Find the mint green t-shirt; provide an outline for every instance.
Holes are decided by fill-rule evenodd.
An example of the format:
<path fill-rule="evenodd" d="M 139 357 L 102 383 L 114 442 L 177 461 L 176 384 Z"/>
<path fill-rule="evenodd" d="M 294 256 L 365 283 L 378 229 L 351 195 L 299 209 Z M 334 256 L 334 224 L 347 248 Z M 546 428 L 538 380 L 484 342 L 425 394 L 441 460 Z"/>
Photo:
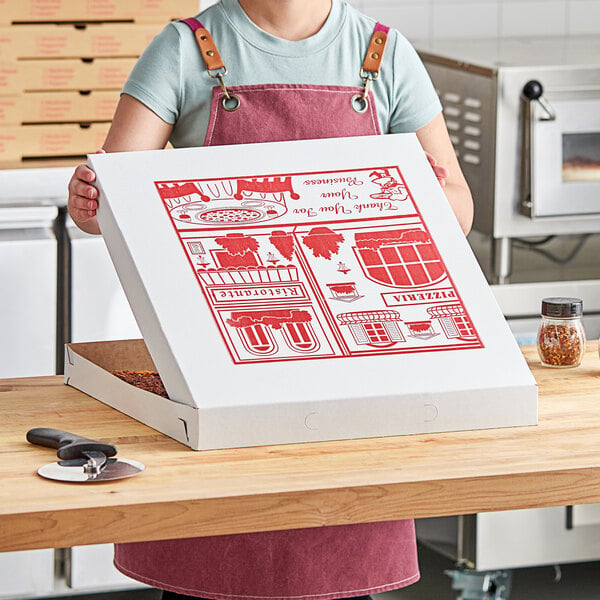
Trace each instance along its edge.
<path fill-rule="evenodd" d="M 362 86 L 360 70 L 376 21 L 362 14 L 342 0 L 333 0 L 332 9 L 324 25 L 314 36 L 298 41 L 289 41 L 270 35 L 259 28 L 250 20 L 236 0 L 221 0 L 196 16 L 211 34 L 228 71 L 224 79 L 227 86 L 284 83 L 321 85 Z M 123 88 L 123 92 L 139 100 L 166 122 L 175 125 L 170 142 L 176 147 L 203 146 L 208 125 L 212 89 L 219 82 L 209 76 L 192 32 L 184 23 L 174 22 L 169 24 L 153 40 L 139 59 Z M 441 105 L 428 75 L 414 48 L 400 33 L 392 29 L 389 33 L 379 78 L 372 85 L 380 127 L 383 133 L 412 132 L 427 124 L 441 112 Z"/>

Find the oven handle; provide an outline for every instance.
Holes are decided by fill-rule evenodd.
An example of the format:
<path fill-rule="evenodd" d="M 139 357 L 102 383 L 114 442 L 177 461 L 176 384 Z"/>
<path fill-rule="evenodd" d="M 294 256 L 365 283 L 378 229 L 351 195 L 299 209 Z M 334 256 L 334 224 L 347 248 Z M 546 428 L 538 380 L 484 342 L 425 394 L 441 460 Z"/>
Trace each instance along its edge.
<path fill-rule="evenodd" d="M 552 121 L 556 119 L 556 114 L 554 110 L 543 95 L 544 90 L 542 84 L 536 80 L 531 80 L 523 86 L 522 94 L 523 98 L 528 101 L 531 102 L 535 101 L 539 103 L 545 114 L 539 117 L 541 119 L 539 120 Z"/>
<path fill-rule="evenodd" d="M 532 161 L 534 140 L 533 135 L 533 116 L 532 103 L 536 101 L 544 112 L 537 118 L 541 121 L 551 122 L 557 118 L 554 110 L 544 97 L 542 84 L 536 80 L 530 80 L 524 86 L 521 93 L 521 99 L 523 106 L 521 113 L 521 135 L 520 162 L 520 201 L 519 205 L 521 213 L 530 218 L 534 218 L 533 197 L 532 188 L 533 184 L 532 177 Z"/>

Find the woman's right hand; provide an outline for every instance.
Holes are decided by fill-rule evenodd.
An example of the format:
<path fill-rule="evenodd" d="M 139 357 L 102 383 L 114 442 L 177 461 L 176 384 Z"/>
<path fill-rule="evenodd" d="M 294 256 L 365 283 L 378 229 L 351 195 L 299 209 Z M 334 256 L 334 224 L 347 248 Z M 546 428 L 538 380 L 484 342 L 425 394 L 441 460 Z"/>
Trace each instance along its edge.
<path fill-rule="evenodd" d="M 85 164 L 80 164 L 77 167 L 69 183 L 68 189 L 69 193 L 68 198 L 68 210 L 71 217 L 77 226 L 85 232 L 93 234 L 100 234 L 100 231 L 96 216 L 96 211 L 98 207 L 98 190 L 93 184 L 96 179 L 96 173 Z"/>
<path fill-rule="evenodd" d="M 141 102 L 126 94 L 122 94 L 120 99 L 107 137 L 98 153 L 111 152 L 123 152 L 137 150 L 152 150 L 164 148 L 172 132 L 173 125 L 165 122 Z M 88 233 L 101 234 L 95 213 L 98 207 L 98 190 L 94 185 L 96 174 L 85 164 L 80 164 L 76 169 L 69 183 L 68 210 L 73 220 L 79 228 Z"/>

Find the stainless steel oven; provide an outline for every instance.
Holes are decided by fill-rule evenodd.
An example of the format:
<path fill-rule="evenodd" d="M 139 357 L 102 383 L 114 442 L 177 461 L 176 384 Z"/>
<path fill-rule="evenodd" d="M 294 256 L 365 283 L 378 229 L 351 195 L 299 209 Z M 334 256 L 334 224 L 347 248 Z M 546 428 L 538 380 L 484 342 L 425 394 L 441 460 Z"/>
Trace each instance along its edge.
<path fill-rule="evenodd" d="M 546 295 L 570 295 L 583 297 L 587 313 L 600 314 L 600 267 L 595 259 L 585 279 L 510 283 L 512 241 L 600 233 L 600 38 L 562 38 L 485 40 L 440 40 L 428 45 L 416 44 L 441 99 L 451 139 L 473 193 L 475 205 L 474 230 L 491 241 L 491 286 L 506 317 L 521 317 L 511 322 L 536 328 L 541 298 Z M 565 562 L 600 560 L 600 504 L 587 507 L 557 507 L 419 520 L 417 528 L 420 539 L 472 569 L 487 571 Z M 598 335 L 596 322 L 594 331 L 590 338 Z"/>
<path fill-rule="evenodd" d="M 441 98 L 449 131 L 463 169 L 474 195 L 475 213 L 474 229 L 491 237 L 493 244 L 493 275 L 496 282 L 505 283 L 511 273 L 510 251 L 512 239 L 552 235 L 600 233 L 600 38 L 596 37 L 484 40 L 441 40 L 428 44 L 416 44 Z"/>

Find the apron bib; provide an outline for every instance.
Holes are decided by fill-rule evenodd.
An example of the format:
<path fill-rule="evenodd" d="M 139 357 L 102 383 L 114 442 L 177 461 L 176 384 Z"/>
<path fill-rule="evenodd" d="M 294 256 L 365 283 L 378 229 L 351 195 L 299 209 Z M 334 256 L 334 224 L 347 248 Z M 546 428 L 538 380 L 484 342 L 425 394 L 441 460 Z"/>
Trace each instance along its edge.
<path fill-rule="evenodd" d="M 204 146 L 342 137 L 379 134 L 380 130 L 372 96 L 366 111 L 360 114 L 351 108 L 352 98 L 361 94 L 362 87 L 325 86 L 292 84 L 271 84 L 267 85 L 232 86 L 227 90 L 239 99 L 240 105 L 234 112 L 223 109 L 223 102 L 227 97 L 219 87 L 213 88 L 209 123 Z"/>
<path fill-rule="evenodd" d="M 220 600 L 325 600 L 385 592 L 414 583 L 419 577 L 413 520 L 394 521 L 150 542 L 115 545 L 115 564 L 123 573 L 150 585 L 178 593 Z M 369 135 L 381 134 L 370 85 L 377 79 L 389 28 L 377 23 L 359 76 L 363 81 L 362 87 L 283 84 L 248 85 L 226 87 L 224 80 L 227 70 L 209 33 L 196 18 L 183 20 L 193 30 L 209 74 L 220 83 L 213 88 L 209 122 L 204 146 Z"/>

